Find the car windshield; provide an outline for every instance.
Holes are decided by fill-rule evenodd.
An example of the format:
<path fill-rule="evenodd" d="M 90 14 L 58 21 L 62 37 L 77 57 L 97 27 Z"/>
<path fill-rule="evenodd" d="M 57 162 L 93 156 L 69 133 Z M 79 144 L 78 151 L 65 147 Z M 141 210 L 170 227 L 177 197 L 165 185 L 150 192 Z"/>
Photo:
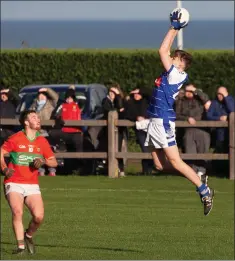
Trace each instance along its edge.
<path fill-rule="evenodd" d="M 32 104 L 34 100 L 37 96 L 37 92 L 29 92 L 27 93 L 21 93 L 22 98 L 21 99 L 19 106 L 18 106 L 16 111 L 17 113 L 18 114 L 25 110 L 29 109 Z M 88 99 L 87 98 L 87 93 L 84 91 L 86 90 L 78 90 L 80 91 L 76 91 L 76 96 L 79 107 L 82 111 L 83 113 L 84 109 L 86 112 L 87 103 Z M 64 101 L 65 93 L 64 91 L 57 91 L 57 92 L 59 95 L 58 105 L 59 105 Z"/>

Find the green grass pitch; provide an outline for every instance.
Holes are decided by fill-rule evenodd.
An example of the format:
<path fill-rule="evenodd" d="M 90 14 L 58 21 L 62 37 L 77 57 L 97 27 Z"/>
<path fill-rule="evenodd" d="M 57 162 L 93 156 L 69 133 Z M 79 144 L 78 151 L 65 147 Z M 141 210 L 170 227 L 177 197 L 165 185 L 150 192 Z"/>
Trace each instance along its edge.
<path fill-rule="evenodd" d="M 209 184 L 216 189 L 216 195 L 212 212 L 206 218 L 203 214 L 203 207 L 193 185 L 184 178 L 177 176 L 131 176 L 121 179 L 111 179 L 101 176 L 80 177 L 76 176 L 40 177 L 40 184 L 45 204 L 45 219 L 42 226 L 34 238 L 37 252 L 34 256 L 25 254 L 18 259 L 57 260 L 69 259 L 82 260 L 96 259 L 105 260 L 157 260 L 161 259 L 168 260 L 172 259 L 185 260 L 229 260 L 234 259 L 234 182 L 225 179 L 209 178 Z M 12 250 L 15 249 L 16 244 L 11 226 L 11 217 L 10 210 L 1 191 L 1 259 L 17 259 L 17 257 L 11 255 Z M 24 220 L 26 225 L 29 220 L 29 215 L 26 210 Z"/>

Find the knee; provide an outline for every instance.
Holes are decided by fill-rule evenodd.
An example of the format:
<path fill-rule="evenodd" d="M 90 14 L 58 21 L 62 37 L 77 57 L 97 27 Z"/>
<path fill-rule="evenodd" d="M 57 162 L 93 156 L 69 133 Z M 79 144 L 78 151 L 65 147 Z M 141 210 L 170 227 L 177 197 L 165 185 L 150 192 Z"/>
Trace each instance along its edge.
<path fill-rule="evenodd" d="M 154 162 L 154 167 L 155 165 L 156 170 L 161 171 L 163 171 L 164 167 L 163 169 L 163 166 L 159 163 Z"/>
<path fill-rule="evenodd" d="M 21 209 L 15 209 L 12 211 L 13 217 L 13 219 L 22 219 L 23 214 L 23 210 Z"/>
<path fill-rule="evenodd" d="M 44 214 L 43 213 L 41 214 L 37 214 L 33 216 L 33 218 L 34 222 L 38 224 L 42 223 L 42 222 L 44 218 Z"/>
<path fill-rule="evenodd" d="M 178 169 L 178 168 L 180 165 L 182 161 L 180 158 L 178 159 L 179 158 L 175 159 L 177 158 L 171 158 L 173 159 L 169 159 L 169 161 L 173 167 L 173 168 Z"/>

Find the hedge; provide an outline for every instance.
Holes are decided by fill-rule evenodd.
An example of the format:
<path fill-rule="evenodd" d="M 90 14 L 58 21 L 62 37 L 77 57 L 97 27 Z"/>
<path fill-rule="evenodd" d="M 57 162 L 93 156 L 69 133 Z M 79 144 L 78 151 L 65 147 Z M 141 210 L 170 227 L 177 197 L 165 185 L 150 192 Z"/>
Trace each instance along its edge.
<path fill-rule="evenodd" d="M 23 50 L 1 50 L 1 75 L 3 78 L 3 82 L 6 86 L 15 88 L 17 90 L 28 84 L 42 84 L 77 83 L 81 84 L 96 83 L 103 83 L 111 79 L 120 83 L 121 87 L 126 93 L 133 88 L 140 84 L 144 85 L 150 88 L 152 87 L 155 79 L 163 70 L 158 54 L 157 50 L 59 50 L 36 50 L 25 49 Z M 234 70 L 235 66 L 234 53 L 231 51 L 193 51 L 187 50 L 193 55 L 194 59 L 193 65 L 188 71 L 190 82 L 194 83 L 197 87 L 202 89 L 206 92 L 213 98 L 217 87 L 221 85 L 226 86 L 234 96 Z"/>

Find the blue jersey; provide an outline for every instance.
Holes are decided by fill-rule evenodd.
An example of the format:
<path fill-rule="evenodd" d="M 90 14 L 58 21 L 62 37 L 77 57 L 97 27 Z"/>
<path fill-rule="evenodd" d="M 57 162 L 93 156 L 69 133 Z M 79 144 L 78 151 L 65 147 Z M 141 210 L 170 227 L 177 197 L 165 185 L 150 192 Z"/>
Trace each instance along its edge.
<path fill-rule="evenodd" d="M 176 115 L 173 107 L 176 98 L 179 92 L 179 90 L 182 86 L 187 80 L 187 74 L 184 72 L 180 72 L 173 64 L 169 70 L 169 71 L 163 73 L 160 77 L 155 80 L 155 85 L 148 109 L 148 114 L 150 118 L 159 118 L 165 121 L 175 121 Z"/>

